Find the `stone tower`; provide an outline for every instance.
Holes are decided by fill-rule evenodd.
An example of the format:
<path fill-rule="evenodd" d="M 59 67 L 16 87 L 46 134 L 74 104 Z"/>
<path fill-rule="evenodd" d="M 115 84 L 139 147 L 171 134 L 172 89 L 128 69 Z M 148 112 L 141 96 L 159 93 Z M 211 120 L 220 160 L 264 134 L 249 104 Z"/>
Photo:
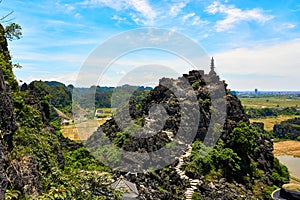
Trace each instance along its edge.
<path fill-rule="evenodd" d="M 214 58 L 212 57 L 210 66 L 210 70 L 209 75 L 212 76 L 214 75 L 215 77 L 216 75 L 215 69 Z"/>

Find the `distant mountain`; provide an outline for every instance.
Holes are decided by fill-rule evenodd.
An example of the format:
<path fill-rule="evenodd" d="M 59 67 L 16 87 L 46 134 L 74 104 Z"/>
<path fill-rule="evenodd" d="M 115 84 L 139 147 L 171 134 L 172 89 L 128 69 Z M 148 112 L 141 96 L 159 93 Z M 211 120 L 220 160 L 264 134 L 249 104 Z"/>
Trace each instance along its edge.
<path fill-rule="evenodd" d="M 66 86 L 62 83 L 55 81 L 45 81 L 45 85 L 46 84 L 49 86 L 53 86 L 51 87 L 57 86 L 61 86 L 65 87 Z"/>
<path fill-rule="evenodd" d="M 79 93 L 83 93 L 85 95 L 77 95 L 83 98 L 78 100 L 78 101 L 84 109 L 90 100 L 91 101 L 90 97 L 94 95 L 92 95 L 94 92 L 95 102 L 95 108 L 111 108 L 111 99 L 112 93 L 122 87 L 122 91 L 127 88 L 131 90 L 133 89 L 139 91 L 149 91 L 153 88 L 149 87 L 125 85 L 117 87 L 118 88 L 112 87 L 108 87 L 92 86 L 89 88 L 85 88 L 81 87 L 77 88 L 72 85 L 66 86 L 65 84 L 55 81 L 34 81 L 27 86 L 27 84 L 23 84 L 20 88 L 24 91 L 28 89 L 33 90 L 31 91 L 38 90 L 44 90 L 47 94 L 51 95 L 50 104 L 66 113 L 71 113 L 72 95 L 73 90 Z"/>

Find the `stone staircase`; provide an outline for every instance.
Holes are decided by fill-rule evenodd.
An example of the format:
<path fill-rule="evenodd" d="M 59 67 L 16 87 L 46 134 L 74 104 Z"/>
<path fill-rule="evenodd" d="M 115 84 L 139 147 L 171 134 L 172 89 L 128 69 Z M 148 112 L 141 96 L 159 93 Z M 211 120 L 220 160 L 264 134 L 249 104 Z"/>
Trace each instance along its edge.
<path fill-rule="evenodd" d="M 177 173 L 180 177 L 180 178 L 184 180 L 188 180 L 190 183 L 190 187 L 186 189 L 185 194 L 186 200 L 192 200 L 192 196 L 194 192 L 197 188 L 197 186 L 201 181 L 198 179 L 192 179 L 187 176 L 184 171 L 181 170 L 182 166 L 184 163 L 184 159 L 190 156 L 190 155 L 192 151 L 192 147 L 189 145 L 186 152 L 179 158 L 179 161 L 175 169 Z"/>

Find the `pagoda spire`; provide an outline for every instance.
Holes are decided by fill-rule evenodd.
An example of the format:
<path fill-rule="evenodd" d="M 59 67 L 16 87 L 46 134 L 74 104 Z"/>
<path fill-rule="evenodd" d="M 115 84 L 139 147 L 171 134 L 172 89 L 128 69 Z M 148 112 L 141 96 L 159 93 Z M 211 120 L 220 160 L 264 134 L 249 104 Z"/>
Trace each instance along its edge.
<path fill-rule="evenodd" d="M 215 70 L 214 58 L 212 56 L 210 67 L 212 72 L 213 71 Z"/>

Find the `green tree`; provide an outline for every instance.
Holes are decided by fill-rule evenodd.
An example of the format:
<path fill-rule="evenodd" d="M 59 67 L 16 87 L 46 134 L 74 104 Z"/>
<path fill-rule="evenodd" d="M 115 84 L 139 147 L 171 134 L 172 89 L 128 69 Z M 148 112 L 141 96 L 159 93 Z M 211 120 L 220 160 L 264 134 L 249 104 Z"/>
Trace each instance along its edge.
<path fill-rule="evenodd" d="M 257 146 L 256 142 L 258 141 L 259 137 L 259 130 L 255 127 L 246 123 L 239 123 L 235 129 L 229 134 L 228 138 L 230 139 L 229 142 L 228 146 L 236 152 L 239 157 L 244 161 L 245 161 L 249 160 L 249 156 L 253 155 L 255 147 Z"/>
<path fill-rule="evenodd" d="M 1 23 L 0 26 L 0 66 L 5 79 L 9 84 L 11 89 L 15 90 L 15 91 L 19 89 L 18 87 L 18 83 L 13 73 L 13 68 L 15 67 L 20 68 L 20 64 L 13 64 L 11 60 L 11 56 L 9 51 L 8 48 L 7 39 L 11 40 L 15 39 L 19 39 L 22 35 L 20 26 L 14 23 L 12 23 L 4 28 Z"/>
<path fill-rule="evenodd" d="M 5 28 L 4 33 L 5 31 L 5 36 L 8 40 L 12 41 L 13 40 L 17 40 L 21 38 L 22 36 L 22 29 L 20 25 L 15 23 L 12 23 L 8 25 Z"/>

